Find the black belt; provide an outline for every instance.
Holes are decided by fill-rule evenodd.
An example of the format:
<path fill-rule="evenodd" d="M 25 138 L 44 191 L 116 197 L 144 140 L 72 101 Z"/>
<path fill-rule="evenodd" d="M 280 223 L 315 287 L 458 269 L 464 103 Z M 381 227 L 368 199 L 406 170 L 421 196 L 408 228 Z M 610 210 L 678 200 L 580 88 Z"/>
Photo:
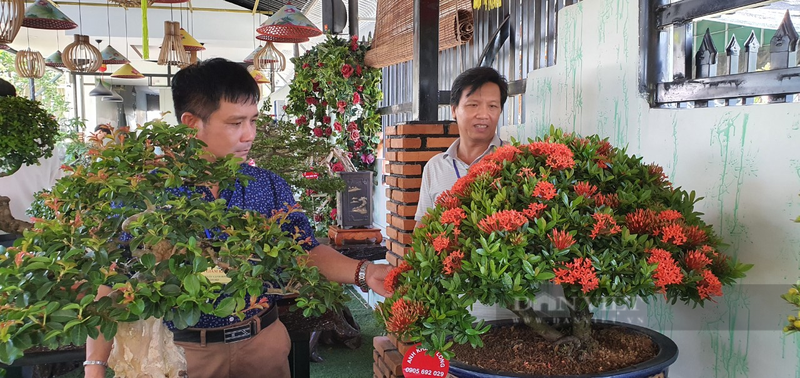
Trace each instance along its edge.
<path fill-rule="evenodd" d="M 197 329 L 173 330 L 173 337 L 174 341 L 179 342 L 203 343 L 203 333 L 205 333 L 205 343 L 220 343 L 218 342 L 231 343 L 246 340 L 254 336 L 261 330 L 266 328 L 278 319 L 278 311 L 274 303 L 271 308 L 256 316 L 250 318 L 244 321 L 224 328 L 206 329 Z"/>

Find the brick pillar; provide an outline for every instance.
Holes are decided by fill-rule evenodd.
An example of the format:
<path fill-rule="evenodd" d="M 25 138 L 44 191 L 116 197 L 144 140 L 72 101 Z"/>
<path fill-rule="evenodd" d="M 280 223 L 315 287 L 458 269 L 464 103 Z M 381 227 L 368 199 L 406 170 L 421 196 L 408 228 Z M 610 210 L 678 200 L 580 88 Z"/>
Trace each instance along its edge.
<path fill-rule="evenodd" d="M 411 245 L 411 235 L 415 225 L 414 216 L 416 212 L 423 167 L 431 157 L 446 150 L 458 136 L 457 124 L 449 121 L 443 123 L 421 124 L 399 124 L 395 126 L 386 127 L 385 131 L 387 152 L 385 158 L 389 165 L 389 174 L 385 178 L 387 186 L 387 226 L 386 233 L 388 237 L 386 245 L 388 251 L 386 258 L 395 267 Z"/>
<path fill-rule="evenodd" d="M 388 163 L 388 175 L 384 177 L 386 182 L 387 212 L 386 247 L 388 251 L 386 257 L 390 264 L 397 266 L 411 245 L 411 236 L 415 225 L 414 216 L 416 212 L 423 168 L 429 159 L 437 154 L 446 150 L 458 136 L 457 124 L 449 122 L 426 124 L 400 124 L 386 128 L 384 132 L 386 149 L 385 159 Z M 391 336 L 374 337 L 374 377 L 383 378 L 402 377 L 402 360 L 405 352 L 411 346 Z"/>

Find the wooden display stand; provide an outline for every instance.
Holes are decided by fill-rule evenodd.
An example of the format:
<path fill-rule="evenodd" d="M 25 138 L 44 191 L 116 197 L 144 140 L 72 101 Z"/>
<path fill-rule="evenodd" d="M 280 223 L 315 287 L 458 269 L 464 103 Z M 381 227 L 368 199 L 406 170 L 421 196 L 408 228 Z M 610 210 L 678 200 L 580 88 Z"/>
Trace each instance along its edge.
<path fill-rule="evenodd" d="M 382 241 L 382 237 L 380 229 L 376 228 L 364 228 L 344 229 L 332 224 L 329 228 L 328 235 L 329 239 L 337 246 L 342 246 L 345 242 L 352 243 L 369 243 L 380 244 Z"/>

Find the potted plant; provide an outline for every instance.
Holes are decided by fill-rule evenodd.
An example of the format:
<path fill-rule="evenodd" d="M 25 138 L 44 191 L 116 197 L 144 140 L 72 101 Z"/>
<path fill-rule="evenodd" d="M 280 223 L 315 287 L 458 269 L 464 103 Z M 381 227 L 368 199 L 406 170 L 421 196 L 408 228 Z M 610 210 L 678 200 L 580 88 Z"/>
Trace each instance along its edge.
<path fill-rule="evenodd" d="M 364 58 L 370 46 L 370 42 L 359 42 L 357 36 L 345 40 L 329 34 L 323 42 L 317 44 L 300 57 L 291 58 L 296 70 L 294 79 L 291 84 L 285 111 L 294 122 L 296 132 L 326 144 L 332 149 L 341 149 L 346 156 L 342 158 L 332 158 L 316 180 L 321 181 L 335 180 L 342 183 L 335 175 L 344 171 L 347 164 L 352 164 L 356 171 L 374 171 L 378 144 L 380 140 L 381 122 L 378 107 L 383 95 L 380 89 L 382 74 L 380 69 L 365 66 Z M 316 231 L 323 236 L 336 218 L 335 201 L 330 199 L 336 191 L 302 193 L 299 202 L 307 209 L 314 209 L 313 217 Z M 313 201 L 320 194 L 325 194 L 329 197 L 321 201 Z"/>
<path fill-rule="evenodd" d="M 115 131 L 113 141 L 104 145 L 97 143 L 88 152 L 91 159 L 89 166 L 63 167 L 72 173 L 58 181 L 52 192 L 43 194 L 43 204 L 53 211 L 48 219 L 35 219 L 35 223 L 14 246 L 0 253 L 0 362 L 10 363 L 32 345 L 54 348 L 69 343 L 80 345 L 101 333 L 107 338 L 136 332 L 140 335 L 114 345 L 147 345 L 141 333 L 171 342 L 171 334 L 161 320 L 170 320 L 180 330 L 196 323 L 201 313 L 242 317 L 245 311 L 264 307 L 264 303 L 248 300 L 262 294 L 265 282 L 271 282 L 269 294 L 299 294 L 296 304 L 305 316 L 318 315 L 343 303 L 342 288 L 325 280 L 314 267 L 307 266 L 306 254 L 293 231 L 281 228 L 295 208 L 268 215 L 227 207 L 224 199 L 207 203 L 193 187 L 218 180 L 221 190 L 239 181 L 246 184 L 248 177 L 238 173 L 241 160 L 230 157 L 211 162 L 203 158 L 202 143 L 187 126 L 170 126 L 160 121 L 147 124 L 138 134 L 123 129 Z M 112 355 L 111 368 L 127 371 L 127 376 L 143 376 L 142 369 L 156 369 L 158 375 L 175 374 L 181 367 L 180 355 L 169 342 L 162 366 L 145 366 L 130 357 Z M 203 273 L 216 266 L 229 282 L 223 287 L 219 280 L 211 280 Z M 112 287 L 112 295 L 94 298 L 100 284 Z M 231 296 L 217 300 L 223 293 Z"/>
<path fill-rule="evenodd" d="M 36 164 L 40 158 L 46 158 L 50 157 L 59 132 L 59 126 L 56 120 L 41 107 L 39 102 L 20 97 L 0 97 L 0 177 L 6 176 L 15 172 L 23 165 L 29 165 Z"/>
<path fill-rule="evenodd" d="M 695 210 L 696 195 L 672 186 L 660 167 L 643 163 L 641 158 L 630 155 L 596 136 L 583 138 L 551 127 L 549 134 L 533 142 L 502 146 L 475 165 L 448 191 L 442 194 L 422 221 L 422 226 L 414 231 L 412 246 L 400 266 L 387 277 L 386 284 L 395 294 L 380 305 L 378 311 L 389 331 L 432 351 L 440 351 L 446 358 L 454 357 L 453 346 L 463 344 L 479 347 L 490 327 L 470 314 L 469 309 L 477 300 L 487 305 L 499 304 L 512 310 L 530 330 L 547 342 L 557 355 L 535 371 L 533 365 L 514 370 L 515 374 L 584 375 L 583 369 L 569 370 L 569 366 L 585 367 L 598 347 L 598 327 L 592 328 L 592 309 L 603 304 L 633 305 L 637 298 L 649 299 L 662 294 L 669 302 L 681 301 L 700 305 L 722 295 L 722 286 L 732 284 L 750 268 L 723 254 L 721 241 Z M 570 306 L 567 327 L 554 327 L 533 305 L 544 284 L 559 283 Z M 507 363 L 517 347 L 513 342 L 499 363 Z M 663 365 L 650 371 L 648 377 L 666 371 Z M 677 353 L 663 362 L 668 365 L 677 357 Z M 566 366 L 560 373 L 553 367 Z"/>
<path fill-rule="evenodd" d="M 795 309 L 800 310 L 800 285 L 800 281 L 798 281 L 790 287 L 786 293 L 781 296 L 784 300 L 795 307 Z M 788 324 L 783 329 L 783 333 L 790 334 L 800 331 L 800 312 L 799 310 L 797 316 L 788 316 Z M 800 224 L 800 215 L 793 221 Z"/>

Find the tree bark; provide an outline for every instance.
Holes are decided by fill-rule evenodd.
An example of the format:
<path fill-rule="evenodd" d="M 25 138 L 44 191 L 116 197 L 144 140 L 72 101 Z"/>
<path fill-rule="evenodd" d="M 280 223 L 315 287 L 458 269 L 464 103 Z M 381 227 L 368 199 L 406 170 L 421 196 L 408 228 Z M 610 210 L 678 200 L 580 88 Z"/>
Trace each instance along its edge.
<path fill-rule="evenodd" d="M 159 318 L 151 318 L 132 322 L 120 322 L 108 363 L 118 377 L 159 378 L 185 378 L 187 374 L 187 365 L 183 349 L 174 343 L 172 333 Z"/>
<path fill-rule="evenodd" d="M 525 325 L 547 340 L 553 342 L 560 339 L 565 336 L 560 332 L 545 322 L 542 318 L 536 311 L 529 307 L 525 307 L 518 309 L 511 309 L 522 321 Z"/>
<path fill-rule="evenodd" d="M 32 228 L 33 224 L 31 223 L 15 219 L 11 213 L 10 204 L 11 198 L 4 196 L 0 196 L 0 230 L 12 234 L 22 234 L 24 230 Z"/>

